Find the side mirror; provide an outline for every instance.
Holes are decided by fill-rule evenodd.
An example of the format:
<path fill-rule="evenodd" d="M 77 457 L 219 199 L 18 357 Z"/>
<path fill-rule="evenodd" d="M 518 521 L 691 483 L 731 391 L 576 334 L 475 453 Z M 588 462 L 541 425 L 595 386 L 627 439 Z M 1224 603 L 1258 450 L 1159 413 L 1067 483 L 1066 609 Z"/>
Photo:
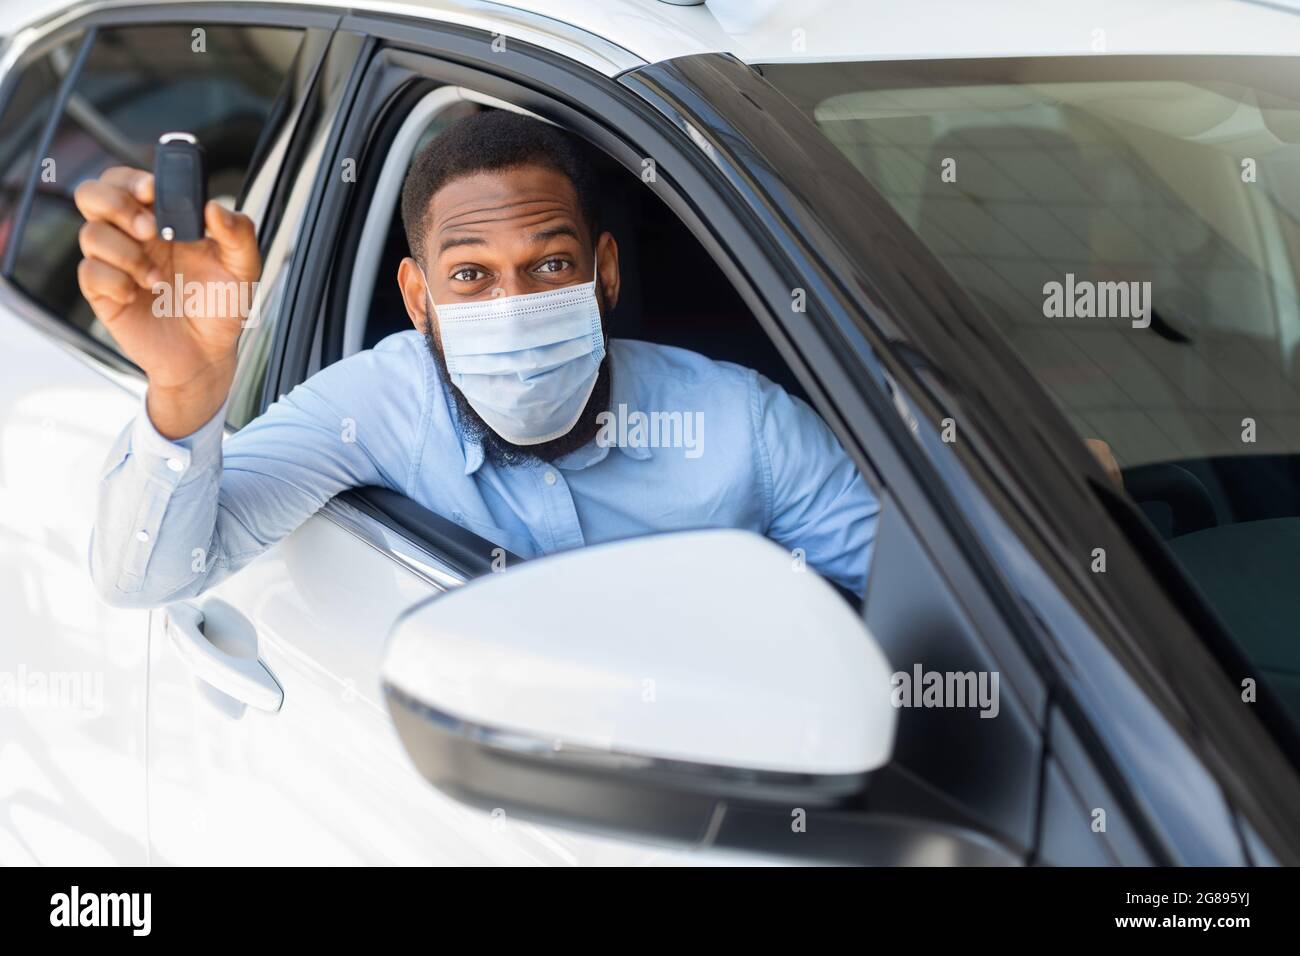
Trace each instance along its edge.
<path fill-rule="evenodd" d="M 422 604 L 398 620 L 382 668 L 388 705 L 405 748 L 429 782 L 463 802 L 533 820 L 689 843 L 704 840 L 725 813 L 746 807 L 781 812 L 788 824 L 792 808 L 840 808 L 863 792 L 868 774 L 890 760 L 897 714 L 890 702 L 891 667 L 857 614 L 822 578 L 796 567 L 787 551 L 751 532 L 707 530 L 652 536 L 562 553 L 479 579 Z"/>

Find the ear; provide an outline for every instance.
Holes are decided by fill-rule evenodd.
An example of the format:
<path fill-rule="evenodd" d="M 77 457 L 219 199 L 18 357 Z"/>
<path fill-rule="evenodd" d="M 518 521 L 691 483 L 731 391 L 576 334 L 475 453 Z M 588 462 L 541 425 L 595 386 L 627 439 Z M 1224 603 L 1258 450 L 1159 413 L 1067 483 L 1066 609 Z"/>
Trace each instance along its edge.
<path fill-rule="evenodd" d="M 601 289 L 607 309 L 611 310 L 617 305 L 620 286 L 620 276 L 617 244 L 611 233 L 607 231 L 601 234 L 597 242 L 596 251 L 595 278 Z"/>
<path fill-rule="evenodd" d="M 399 265 L 397 279 L 407 313 L 415 328 L 424 334 L 429 328 L 428 321 L 432 318 L 436 323 L 436 315 L 431 317 L 426 315 L 427 304 L 430 300 L 424 275 L 415 260 L 409 257 L 404 257 Z"/>

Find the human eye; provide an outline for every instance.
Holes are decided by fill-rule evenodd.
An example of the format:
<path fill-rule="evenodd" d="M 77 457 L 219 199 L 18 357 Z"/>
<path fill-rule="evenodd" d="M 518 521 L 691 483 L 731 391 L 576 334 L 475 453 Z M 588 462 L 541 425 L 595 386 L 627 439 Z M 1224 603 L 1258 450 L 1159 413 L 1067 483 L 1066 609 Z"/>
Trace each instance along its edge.
<path fill-rule="evenodd" d="M 565 257 L 552 256 L 542 261 L 538 266 L 537 271 L 552 275 L 565 271 L 573 266 Z"/>
<path fill-rule="evenodd" d="M 450 278 L 456 282 L 473 282 L 478 281 L 486 275 L 481 269 L 471 266 L 461 266 L 454 270 L 451 274 Z"/>

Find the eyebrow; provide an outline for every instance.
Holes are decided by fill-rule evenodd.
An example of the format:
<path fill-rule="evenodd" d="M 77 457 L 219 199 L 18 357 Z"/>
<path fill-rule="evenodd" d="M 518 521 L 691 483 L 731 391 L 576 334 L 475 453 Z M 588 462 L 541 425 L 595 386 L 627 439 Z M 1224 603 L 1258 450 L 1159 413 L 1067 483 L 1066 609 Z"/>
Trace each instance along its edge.
<path fill-rule="evenodd" d="M 480 237 L 469 236 L 446 238 L 439 245 L 439 255 L 454 247 L 469 245 L 485 245 L 487 241 Z"/>
<path fill-rule="evenodd" d="M 575 228 L 569 225 L 560 225 L 558 226 L 532 233 L 529 238 L 533 242 L 539 242 L 561 236 L 567 236 L 577 240 L 579 237 Z"/>

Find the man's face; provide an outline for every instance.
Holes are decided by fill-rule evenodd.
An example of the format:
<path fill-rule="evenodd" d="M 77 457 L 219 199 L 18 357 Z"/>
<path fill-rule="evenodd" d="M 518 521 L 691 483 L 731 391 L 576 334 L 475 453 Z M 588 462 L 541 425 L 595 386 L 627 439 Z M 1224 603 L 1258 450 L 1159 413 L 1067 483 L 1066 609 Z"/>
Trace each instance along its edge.
<path fill-rule="evenodd" d="M 451 180 L 434 195 L 428 209 L 422 271 L 413 259 L 403 259 L 398 276 L 408 314 L 416 328 L 425 333 L 446 376 L 436 312 L 430 313 L 428 303 L 449 304 L 541 292 L 594 280 L 603 322 L 617 302 L 619 287 L 617 245 L 609 232 L 592 239 L 571 181 L 558 171 L 539 165 L 477 173 Z M 585 443 L 595 432 L 595 418 L 608 399 L 608 377 L 606 365 L 582 417 L 567 436 L 522 450 L 491 433 L 459 392 L 454 390 L 462 420 L 485 442 L 485 451 L 505 452 L 494 457 L 499 461 L 520 457 L 554 458 Z"/>

